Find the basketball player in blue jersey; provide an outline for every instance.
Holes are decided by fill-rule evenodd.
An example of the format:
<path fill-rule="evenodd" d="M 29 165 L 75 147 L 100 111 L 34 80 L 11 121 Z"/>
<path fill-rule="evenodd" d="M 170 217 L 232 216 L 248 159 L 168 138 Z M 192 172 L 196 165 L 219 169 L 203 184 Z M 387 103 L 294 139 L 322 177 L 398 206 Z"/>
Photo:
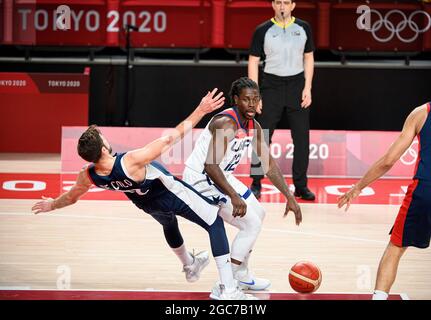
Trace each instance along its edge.
<path fill-rule="evenodd" d="M 414 109 L 407 118 L 400 135 L 383 157 L 373 164 L 363 177 L 349 191 L 339 198 L 337 207 L 342 208 L 345 204 L 347 211 L 352 200 L 361 194 L 361 190 L 390 170 L 410 146 L 417 135 L 419 142 L 419 154 L 416 164 L 413 180 L 408 189 L 392 229 L 389 243 L 380 261 L 377 276 L 373 300 L 386 300 L 390 290 L 395 280 L 400 259 L 409 246 L 420 248 L 425 248 L 429 247 L 431 235 L 431 119 L 430 112 L 431 102 Z"/>
<path fill-rule="evenodd" d="M 270 286 L 270 280 L 255 277 L 248 267 L 248 259 L 260 231 L 265 214 L 264 210 L 253 194 L 244 184 L 234 177 L 233 172 L 248 148 L 251 144 L 256 153 L 260 157 L 267 176 L 274 185 L 287 198 L 287 203 L 284 216 L 290 211 L 294 212 L 297 226 L 301 223 L 302 219 L 301 211 L 294 197 L 290 192 L 276 161 L 271 157 L 268 147 L 265 142 L 262 128 L 254 118 L 260 98 L 258 85 L 251 79 L 244 77 L 233 82 L 230 95 L 233 107 L 214 116 L 199 137 L 191 155 L 187 160 L 185 169 L 183 173 L 183 179 L 206 197 L 218 202 L 222 205 L 219 213 L 224 221 L 240 229 L 231 246 L 231 260 L 235 278 L 243 289 L 254 290 L 264 290 Z M 215 286 L 212 293 L 212 297 L 216 297 L 223 293 L 223 287 Z"/>
<path fill-rule="evenodd" d="M 244 294 L 239 288 L 233 278 L 232 268 L 230 262 L 229 245 L 222 220 L 218 214 L 219 207 L 209 200 L 205 198 L 187 184 L 171 175 L 167 170 L 154 160 L 170 147 L 178 141 L 208 113 L 224 105 L 224 96 L 215 89 L 206 95 L 192 114 L 184 121 L 177 126 L 174 133 L 160 138 L 139 149 L 116 155 L 112 155 L 112 150 L 108 142 L 96 126 L 90 126 L 81 136 L 78 143 L 78 153 L 85 160 L 92 163 L 81 170 L 75 184 L 70 190 L 55 199 L 47 198 L 36 203 L 32 209 L 36 214 L 62 208 L 73 204 L 90 189 L 92 184 L 104 189 L 123 192 L 136 206 L 149 214 L 163 226 L 164 235 L 168 244 L 182 262 L 187 281 L 192 282 L 197 281 L 203 268 L 207 266 L 209 262 L 208 252 L 203 252 L 196 255 L 189 253 L 186 248 L 178 226 L 177 215 L 198 224 L 208 232 L 212 251 L 219 271 L 220 281 L 224 286 L 225 290 L 224 294 L 217 298 L 223 300 L 240 300 L 257 299 L 252 296 Z"/>

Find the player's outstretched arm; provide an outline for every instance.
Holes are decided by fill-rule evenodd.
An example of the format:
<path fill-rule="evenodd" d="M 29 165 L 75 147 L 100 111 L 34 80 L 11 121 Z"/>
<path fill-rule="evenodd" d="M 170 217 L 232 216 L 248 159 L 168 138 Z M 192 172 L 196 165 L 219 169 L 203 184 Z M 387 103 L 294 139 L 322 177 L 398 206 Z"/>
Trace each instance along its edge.
<path fill-rule="evenodd" d="M 129 170 L 133 172 L 133 166 L 139 168 L 149 163 L 157 158 L 169 148 L 181 139 L 207 114 L 219 108 L 224 105 L 225 98 L 223 96 L 223 92 L 217 93 L 217 87 L 204 96 L 199 104 L 190 116 L 178 125 L 168 134 L 160 138 L 155 140 L 142 148 L 128 152 L 125 157 L 126 164 Z"/>
<path fill-rule="evenodd" d="M 36 215 L 43 212 L 48 212 L 57 209 L 65 207 L 73 204 L 77 202 L 79 198 L 87 192 L 90 188 L 92 184 L 87 176 L 86 169 L 82 169 L 78 176 L 77 180 L 73 187 L 68 191 L 64 193 L 58 197 L 54 199 L 52 198 L 42 197 L 43 200 L 38 202 L 33 205 L 32 210 Z"/>
<path fill-rule="evenodd" d="M 295 220 L 297 226 L 302 222 L 302 214 L 301 209 L 298 204 L 295 198 L 290 191 L 288 186 L 286 183 L 282 173 L 275 159 L 271 156 L 270 151 L 268 146 L 264 140 L 264 136 L 263 131 L 259 123 L 255 121 L 256 125 L 256 135 L 253 141 L 253 146 L 254 150 L 261 161 L 264 172 L 269 179 L 278 190 L 286 197 L 287 201 L 284 217 L 288 215 L 289 211 L 293 211 L 295 215 Z"/>
<path fill-rule="evenodd" d="M 347 192 L 338 198 L 338 208 L 342 208 L 346 204 L 345 212 L 350 206 L 352 200 L 356 198 L 360 194 L 362 189 L 366 187 L 390 170 L 412 143 L 414 139 L 424 124 L 427 115 L 426 106 L 422 106 L 415 109 L 410 113 L 405 122 L 401 133 L 384 155 L 372 165 L 362 178 Z"/>

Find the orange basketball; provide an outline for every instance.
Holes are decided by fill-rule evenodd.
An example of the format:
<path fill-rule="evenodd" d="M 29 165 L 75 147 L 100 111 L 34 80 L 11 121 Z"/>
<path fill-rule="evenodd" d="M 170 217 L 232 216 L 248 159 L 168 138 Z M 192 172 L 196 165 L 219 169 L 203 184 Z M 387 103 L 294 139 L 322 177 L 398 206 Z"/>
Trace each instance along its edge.
<path fill-rule="evenodd" d="M 311 293 L 317 290 L 321 284 L 322 276 L 320 269 L 316 265 L 311 262 L 302 261 L 295 264 L 291 269 L 289 273 L 289 282 L 291 286 L 296 292 L 303 293 Z"/>

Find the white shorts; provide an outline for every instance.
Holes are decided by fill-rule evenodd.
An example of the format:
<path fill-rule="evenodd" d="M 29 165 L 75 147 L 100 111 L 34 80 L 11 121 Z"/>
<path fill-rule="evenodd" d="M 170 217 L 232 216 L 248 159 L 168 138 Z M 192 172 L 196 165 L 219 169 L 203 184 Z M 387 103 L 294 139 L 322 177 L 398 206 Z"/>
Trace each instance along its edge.
<path fill-rule="evenodd" d="M 210 179 L 207 175 L 199 173 L 187 167 L 183 170 L 183 180 L 190 185 L 204 196 L 212 200 L 225 202 L 225 201 L 228 196 L 223 193 Z M 252 194 L 250 190 L 241 182 L 235 177 L 230 173 L 226 178 L 228 182 L 237 192 L 242 197 L 246 199 Z"/>
<path fill-rule="evenodd" d="M 183 180 L 203 195 L 211 200 L 218 201 L 221 208 L 219 214 L 223 219 L 226 222 L 241 229 L 247 224 L 255 224 L 258 218 L 260 223 L 263 220 L 265 213 L 263 208 L 254 195 L 248 188 L 248 187 L 231 174 L 225 177 L 229 183 L 245 201 L 247 205 L 247 214 L 243 217 L 233 217 L 232 212 L 233 208 L 230 199 L 230 197 L 225 194 L 211 181 L 207 175 L 195 171 L 187 167 L 183 172 Z"/>

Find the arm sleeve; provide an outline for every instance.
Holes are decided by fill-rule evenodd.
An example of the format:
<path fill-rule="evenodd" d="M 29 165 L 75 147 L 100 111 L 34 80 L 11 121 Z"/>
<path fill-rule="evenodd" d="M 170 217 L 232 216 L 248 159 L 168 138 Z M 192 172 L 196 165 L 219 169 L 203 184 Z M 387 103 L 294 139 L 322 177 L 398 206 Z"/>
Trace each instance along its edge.
<path fill-rule="evenodd" d="M 306 33 L 307 39 L 305 44 L 304 53 L 309 53 L 315 51 L 315 47 L 313 38 L 312 31 L 310 26 L 307 22 L 303 22 L 303 24 L 302 25 Z"/>
<path fill-rule="evenodd" d="M 249 52 L 250 55 L 258 57 L 264 57 L 264 39 L 265 33 L 260 24 L 255 30 L 252 39 Z"/>
<path fill-rule="evenodd" d="M 304 29 L 307 38 L 306 40 L 304 48 L 304 53 L 309 53 L 315 51 L 315 47 L 313 39 L 312 31 L 310 25 L 305 21 L 298 19 L 296 19 L 295 22 L 296 23 Z"/>

